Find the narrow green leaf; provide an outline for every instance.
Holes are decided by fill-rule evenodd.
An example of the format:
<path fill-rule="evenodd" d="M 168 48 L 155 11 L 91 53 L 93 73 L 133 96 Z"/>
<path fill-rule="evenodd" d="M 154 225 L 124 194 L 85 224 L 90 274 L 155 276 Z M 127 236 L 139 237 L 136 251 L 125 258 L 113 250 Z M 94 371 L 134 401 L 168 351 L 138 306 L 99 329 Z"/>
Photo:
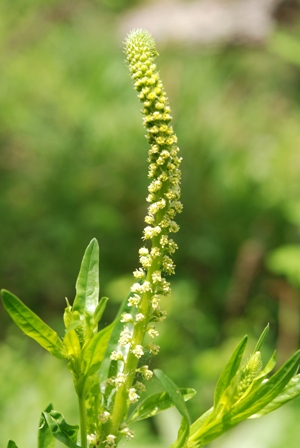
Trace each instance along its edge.
<path fill-rule="evenodd" d="M 187 448 L 195 448 L 204 446 L 211 442 L 222 435 L 224 433 L 231 429 L 235 425 L 231 425 L 223 421 L 219 418 L 215 418 L 212 413 L 205 421 L 198 431 L 196 433 L 192 434 L 188 441 Z"/>
<path fill-rule="evenodd" d="M 179 388 L 176 385 L 171 379 L 160 370 L 155 368 L 154 373 L 155 375 L 160 382 L 174 404 L 183 417 L 185 417 L 189 422 L 189 415 L 183 398 Z"/>
<path fill-rule="evenodd" d="M 252 388 L 250 392 L 246 397 L 231 408 L 230 416 L 229 417 L 232 422 L 238 422 L 244 420 L 257 413 L 282 393 L 284 389 L 296 372 L 299 366 L 300 358 L 300 350 L 299 350 L 268 380 L 266 380 L 257 387 Z"/>
<path fill-rule="evenodd" d="M 18 448 L 15 442 L 11 440 L 9 440 L 7 447 L 8 448 Z"/>
<path fill-rule="evenodd" d="M 240 366 L 243 354 L 245 350 L 247 343 L 248 338 L 245 335 L 232 354 L 229 361 L 225 367 L 223 371 L 220 376 L 215 389 L 214 404 L 215 409 L 219 403 L 220 399 L 222 395 L 229 385 L 231 381 L 237 372 Z"/>
<path fill-rule="evenodd" d="M 70 356 L 74 356 L 75 358 L 79 358 L 81 350 L 80 342 L 77 334 L 75 330 L 76 329 L 72 329 L 68 331 L 67 331 L 63 340 L 65 345 L 68 357 Z"/>
<path fill-rule="evenodd" d="M 258 418 L 263 416 L 277 409 L 295 398 L 300 395 L 300 374 L 299 374 L 292 378 L 283 390 L 283 392 L 277 396 L 277 397 L 258 412 L 249 418 Z"/>
<path fill-rule="evenodd" d="M 276 350 L 275 350 L 272 355 L 271 357 L 264 368 L 257 377 L 257 379 L 260 378 L 266 377 L 274 368 L 276 364 L 276 356 L 277 358 Z"/>
<path fill-rule="evenodd" d="M 45 349 L 57 358 L 64 359 L 66 355 L 65 349 L 62 341 L 59 337 L 58 334 L 45 323 L 18 298 L 7 290 L 1 290 L 3 304 L 8 313 L 19 328 L 28 336 L 32 338 L 37 342 Z"/>
<path fill-rule="evenodd" d="M 76 284 L 76 294 L 73 305 L 73 311 L 78 311 L 82 316 L 86 310 L 86 312 L 92 315 L 95 311 L 98 303 L 99 295 L 99 246 L 97 240 L 94 238 L 89 244 L 84 254 Z"/>
<path fill-rule="evenodd" d="M 265 339 L 269 332 L 269 324 L 268 324 L 263 331 L 257 343 L 255 348 L 254 353 L 260 350 L 260 349 L 263 344 Z"/>
<path fill-rule="evenodd" d="M 189 436 L 189 432 L 190 422 L 189 416 L 184 400 L 181 394 L 179 389 L 173 381 L 160 370 L 157 369 L 153 371 L 155 375 L 160 382 L 174 404 L 182 416 L 182 420 L 181 425 L 178 432 L 177 440 L 172 444 L 172 448 L 181 448 L 185 447 Z"/>
<path fill-rule="evenodd" d="M 60 441 L 64 444 L 69 448 L 80 448 L 76 443 L 79 426 L 77 425 L 69 425 L 65 420 L 63 415 L 56 411 L 52 410 L 49 412 L 43 412 L 43 416 L 51 432 L 56 439 Z"/>
<path fill-rule="evenodd" d="M 181 425 L 179 429 L 176 441 L 171 445 L 171 448 L 185 448 L 187 445 L 187 443 L 189 435 L 189 431 L 190 425 L 188 421 L 183 417 L 181 421 Z"/>
<path fill-rule="evenodd" d="M 40 421 L 38 431 L 38 448 L 55 448 L 55 439 L 47 423 L 43 414 L 42 412 L 40 419 Z M 44 412 L 51 412 L 53 409 L 51 402 L 47 407 Z"/>
<path fill-rule="evenodd" d="M 209 409 L 203 414 L 191 425 L 190 430 L 190 438 L 199 431 L 203 424 L 209 420 L 214 410 L 214 408 L 212 407 Z"/>
<path fill-rule="evenodd" d="M 109 299 L 106 297 L 102 297 L 99 302 L 96 308 L 94 315 L 94 321 L 96 325 L 100 322 L 108 301 Z"/>
<path fill-rule="evenodd" d="M 91 338 L 87 345 L 84 348 L 82 354 L 82 365 L 81 369 L 84 375 L 90 375 L 94 373 L 99 369 L 105 355 L 110 339 L 111 335 L 117 321 L 114 321 Z"/>
<path fill-rule="evenodd" d="M 132 413 L 129 418 L 128 423 L 132 423 L 141 420 L 146 419 L 155 415 L 156 415 L 162 411 L 174 406 L 174 404 L 167 392 L 163 392 L 161 393 L 157 393 L 150 396 L 145 399 L 136 407 Z M 189 400 L 197 393 L 194 389 L 188 388 L 180 388 L 179 390 L 185 402 Z"/>
<path fill-rule="evenodd" d="M 79 339 L 77 334 L 75 330 L 73 329 L 68 331 L 67 331 L 64 338 L 64 342 L 67 354 L 68 362 L 68 368 L 76 374 L 80 374 L 80 364 L 81 348 Z"/>
<path fill-rule="evenodd" d="M 92 434 L 95 430 L 98 425 L 99 420 L 99 416 L 103 411 L 103 397 L 100 388 L 98 372 L 90 376 L 89 376 L 84 386 L 84 396 L 86 412 L 87 433 Z M 91 443 L 89 448 L 96 448 L 96 446 Z M 101 448 L 98 445 L 97 448 Z"/>

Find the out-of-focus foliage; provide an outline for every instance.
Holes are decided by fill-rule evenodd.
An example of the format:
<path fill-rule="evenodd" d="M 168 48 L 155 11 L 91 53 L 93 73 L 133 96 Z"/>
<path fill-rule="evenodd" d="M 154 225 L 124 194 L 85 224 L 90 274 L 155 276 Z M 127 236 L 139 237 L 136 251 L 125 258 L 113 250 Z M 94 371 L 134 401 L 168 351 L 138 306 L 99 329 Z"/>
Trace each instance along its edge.
<path fill-rule="evenodd" d="M 0 285 L 14 292 L 48 321 L 65 307 L 64 296 L 73 299 L 75 278 L 84 248 L 94 236 L 100 241 L 100 268 L 102 294 L 111 297 L 111 320 L 115 304 L 126 296 L 131 282 L 130 272 L 137 266 L 146 195 L 146 142 L 140 120 L 139 109 L 123 59 L 120 37 L 117 32 L 118 14 L 138 2 L 100 0 L 86 1 L 31 0 L 26 2 L 3 0 L 0 4 L 0 47 L 1 61 L 0 104 Z M 170 316 L 160 329 L 161 355 L 152 362 L 163 368 L 165 363 L 176 384 L 198 388 L 198 395 L 191 404 L 195 416 L 211 404 L 214 383 L 237 340 L 247 331 L 256 339 L 267 322 L 271 323 L 273 339 L 280 333 L 277 323 L 279 305 L 274 298 L 272 274 L 266 267 L 265 258 L 273 249 L 286 244 L 299 244 L 300 192 L 299 124 L 300 116 L 298 45 L 299 25 L 293 30 L 275 30 L 268 43 L 262 46 L 206 49 L 165 47 L 158 62 L 171 101 L 176 130 L 184 159 L 182 184 L 184 211 L 181 217 L 181 230 L 177 238 L 180 248 L 177 255 L 177 279 L 174 283 L 172 300 L 165 304 Z M 9 403 L 16 387 L 13 380 L 1 399 L 4 414 L 14 415 Z M 5 334 L 9 318 L 0 309 L 1 336 Z M 23 363 L 17 380 L 32 382 Z M 41 409 L 47 405 L 48 399 L 37 407 Z M 17 397 L 13 406 L 20 408 Z"/>
<path fill-rule="evenodd" d="M 144 206 L 145 184 L 145 148 L 137 105 L 131 89 L 114 23 L 116 17 L 96 2 L 78 3 L 76 8 L 63 8 L 59 2 L 49 4 L 33 1 L 31 5 L 15 7 L 13 12 L 6 1 L 2 5 L 2 50 L 3 68 L 0 91 L 2 108 L 0 113 L 1 163 L 1 284 L 41 307 L 56 307 L 65 295 L 73 296 L 72 284 L 83 247 L 95 235 L 100 239 L 103 282 L 129 272 L 136 264 Z M 201 307 L 215 313 L 223 309 L 239 248 L 249 239 L 257 241 L 267 250 L 299 235 L 294 222 L 290 224 L 289 215 L 299 196 L 298 170 L 299 164 L 297 140 L 299 116 L 298 86 L 299 70 L 265 48 L 240 48 L 205 51 L 174 49 L 169 47 L 160 60 L 162 74 L 169 89 L 184 158 L 183 197 L 185 208 L 179 240 L 178 273 L 199 283 L 204 292 Z"/>
<path fill-rule="evenodd" d="M 76 400 L 72 393 L 72 384 L 64 366 L 59 361 L 45 355 L 41 351 L 33 352 L 26 339 L 20 339 L 15 333 L 10 332 L 5 343 L 0 344 L 0 354 L 2 362 L 0 372 L 1 392 L 0 411 L 1 425 L 0 446 L 7 446 L 8 440 L 14 438 L 17 444 L 24 447 L 36 446 L 36 437 L 40 411 L 52 400 L 61 405 L 63 411 L 70 420 L 76 421 Z"/>
<path fill-rule="evenodd" d="M 300 286 L 300 245 L 286 245 L 278 248 L 273 251 L 270 255 L 268 259 L 268 266 L 270 270 L 279 275 L 285 275 L 290 283 L 295 285 L 296 287 Z"/>
<path fill-rule="evenodd" d="M 83 247 L 95 233 L 105 244 L 101 244 L 104 276 L 107 272 L 127 270 L 128 260 L 133 267 L 139 240 L 132 248 L 132 237 L 137 227 L 141 228 L 140 208 L 142 203 L 144 176 L 132 176 L 132 171 L 137 171 L 145 156 L 143 149 L 146 145 L 141 136 L 139 140 L 134 138 L 140 123 L 127 112 L 135 109 L 138 116 L 124 63 L 120 44 L 114 34 L 108 31 L 108 14 L 90 4 L 79 11 L 70 10 L 67 18 L 48 21 L 40 9 L 19 19 L 21 24 L 8 30 L 2 53 L 5 62 L 0 91 L 2 107 L 0 121 L 1 133 L 1 252 L 5 261 L 1 265 L 1 284 L 8 284 L 15 290 L 22 290 L 33 303 L 39 300 L 39 306 L 56 306 L 66 294 L 74 294 L 64 288 L 68 279 L 74 277 Z M 29 39 L 21 38 L 20 27 Z"/>

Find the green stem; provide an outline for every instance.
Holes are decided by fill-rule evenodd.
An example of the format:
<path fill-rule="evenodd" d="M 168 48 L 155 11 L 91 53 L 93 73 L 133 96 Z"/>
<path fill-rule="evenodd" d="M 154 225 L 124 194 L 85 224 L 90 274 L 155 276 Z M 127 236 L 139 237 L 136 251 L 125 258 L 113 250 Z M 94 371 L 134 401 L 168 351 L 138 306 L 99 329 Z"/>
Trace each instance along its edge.
<path fill-rule="evenodd" d="M 119 428 L 127 413 L 128 405 L 128 391 L 132 386 L 135 376 L 139 360 L 132 352 L 129 352 L 126 361 L 123 372 L 126 376 L 126 380 L 124 384 L 119 387 L 116 393 L 114 404 L 109 427 L 109 434 L 118 435 Z M 151 308 L 151 293 L 148 292 L 143 295 L 142 301 L 139 310 L 144 314 L 145 318 L 142 322 L 138 322 L 135 326 L 133 334 L 132 343 L 133 346 L 142 345 L 147 329 Z M 151 273 L 153 272 L 153 268 L 148 270 L 147 280 L 151 278 Z"/>
<path fill-rule="evenodd" d="M 132 352 L 129 352 L 126 359 L 123 372 L 126 378 L 126 382 L 118 388 L 115 396 L 113 408 L 107 434 L 118 435 L 119 428 L 127 414 L 128 406 L 128 391 L 132 386 L 134 381 L 139 360 Z M 151 304 L 152 292 L 147 292 L 142 295 L 142 299 L 138 310 L 144 315 L 144 319 L 142 321 L 135 324 L 132 338 L 132 346 L 143 345 L 148 326 L 152 308 Z M 147 272 L 146 280 L 152 284 L 152 274 L 158 269 L 160 269 L 160 260 L 154 259 Z M 159 237 L 154 237 L 152 241 L 152 247 L 159 247 Z M 162 218 L 164 212 L 161 211 L 157 213 L 156 222 L 159 223 Z"/>
<path fill-rule="evenodd" d="M 81 448 L 87 448 L 87 425 L 86 412 L 84 394 L 80 394 L 82 395 L 78 395 L 79 412 L 80 416 L 80 425 L 81 443 Z"/>

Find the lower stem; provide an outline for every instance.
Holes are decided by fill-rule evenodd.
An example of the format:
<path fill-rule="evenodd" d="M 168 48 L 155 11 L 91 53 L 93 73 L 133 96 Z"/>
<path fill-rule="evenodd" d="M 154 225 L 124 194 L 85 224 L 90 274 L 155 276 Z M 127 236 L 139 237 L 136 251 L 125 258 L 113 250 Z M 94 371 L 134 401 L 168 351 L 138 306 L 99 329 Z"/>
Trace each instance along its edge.
<path fill-rule="evenodd" d="M 78 396 L 78 400 L 80 419 L 80 428 L 81 444 L 81 448 L 87 448 L 87 427 L 86 412 L 84 395 L 82 394 L 83 395 Z"/>
<path fill-rule="evenodd" d="M 126 376 L 126 381 L 117 389 L 109 427 L 109 434 L 118 435 L 119 428 L 121 424 L 126 416 L 128 408 L 128 391 L 132 386 L 136 374 L 136 370 L 139 360 L 133 353 L 129 351 L 125 364 L 123 372 Z M 145 320 L 136 324 L 133 335 L 132 344 L 134 346 L 143 344 L 144 339 L 147 328 L 151 306 L 151 293 L 145 293 L 139 310 L 144 314 Z M 148 273 L 149 278 L 152 275 Z"/>

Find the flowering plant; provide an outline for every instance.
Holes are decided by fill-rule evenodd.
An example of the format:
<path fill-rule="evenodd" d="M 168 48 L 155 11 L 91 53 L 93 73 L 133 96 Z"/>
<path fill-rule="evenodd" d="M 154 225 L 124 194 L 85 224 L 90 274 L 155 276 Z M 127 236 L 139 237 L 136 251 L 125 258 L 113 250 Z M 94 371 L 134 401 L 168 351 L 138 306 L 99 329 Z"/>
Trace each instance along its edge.
<path fill-rule="evenodd" d="M 194 448 L 204 446 L 245 419 L 260 417 L 276 409 L 300 394 L 300 376 L 297 372 L 300 358 L 299 350 L 270 378 L 266 378 L 276 364 L 275 352 L 263 368 L 260 350 L 268 331 L 268 326 L 263 332 L 252 354 L 245 363 L 241 361 L 248 340 L 245 336 L 235 350 L 220 376 L 215 391 L 213 406 L 191 425 L 185 402 L 193 397 L 195 390 L 187 388 L 178 388 L 170 378 L 160 370 L 151 371 L 144 361 L 146 355 L 156 355 L 160 349 L 154 342 L 158 335 L 157 324 L 165 319 L 166 315 L 160 304 L 163 297 L 170 294 L 170 285 L 166 277 L 174 274 L 175 267 L 172 257 L 178 246 L 170 236 L 180 229 L 174 218 L 183 210 L 180 200 L 180 159 L 177 139 L 171 124 L 172 119 L 167 98 L 154 61 L 157 55 L 154 39 L 145 30 L 137 30 L 130 33 L 125 42 L 125 52 L 134 86 L 143 105 L 143 123 L 147 131 L 147 138 L 150 146 L 148 155 L 150 183 L 147 196 L 148 208 L 143 236 L 144 244 L 139 251 L 140 266 L 133 274 L 135 279 L 128 295 L 113 322 L 99 330 L 99 325 L 108 300 L 105 296 L 99 300 L 99 249 L 97 241 L 93 239 L 86 249 L 76 284 L 76 295 L 72 305 L 67 301 L 64 316 L 65 333 L 63 339 L 14 295 L 6 290 L 2 290 L 2 300 L 5 308 L 20 329 L 55 357 L 65 360 L 72 375 L 79 408 L 79 425 L 71 425 L 50 405 L 42 412 L 38 433 L 38 448 L 54 448 L 56 438 L 69 448 L 115 448 L 122 438 L 132 439 L 134 434 L 131 428 L 132 423 L 152 416 L 172 406 L 177 408 L 183 419 L 173 448 Z M 152 379 L 153 373 L 161 384 L 164 392 L 145 395 L 145 383 Z M 8 448 L 18 448 L 14 441 L 8 441 Z"/>

